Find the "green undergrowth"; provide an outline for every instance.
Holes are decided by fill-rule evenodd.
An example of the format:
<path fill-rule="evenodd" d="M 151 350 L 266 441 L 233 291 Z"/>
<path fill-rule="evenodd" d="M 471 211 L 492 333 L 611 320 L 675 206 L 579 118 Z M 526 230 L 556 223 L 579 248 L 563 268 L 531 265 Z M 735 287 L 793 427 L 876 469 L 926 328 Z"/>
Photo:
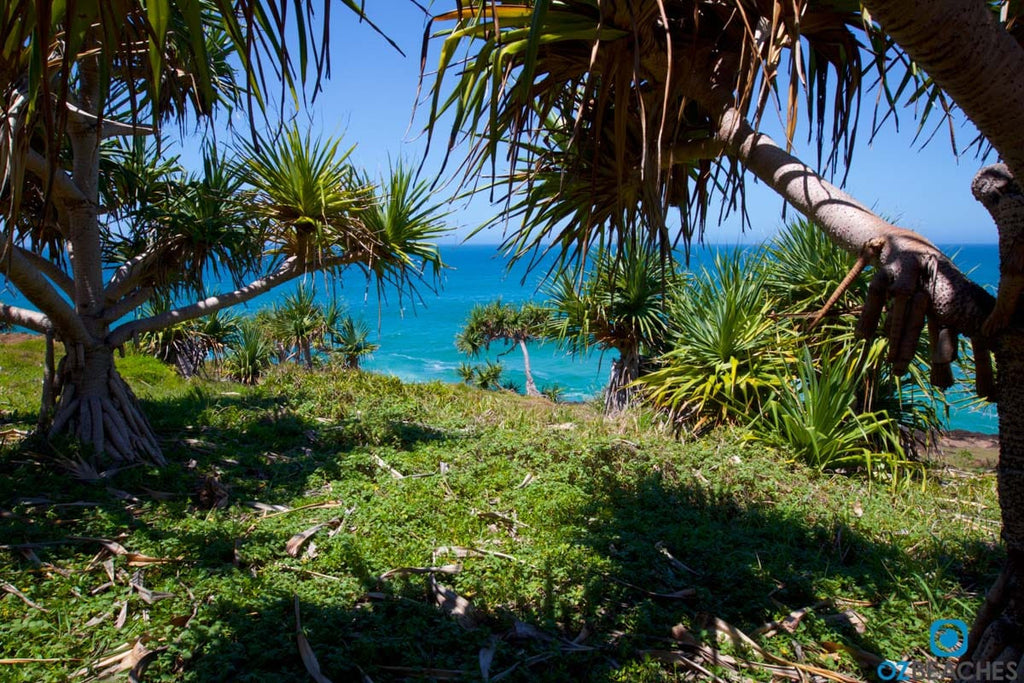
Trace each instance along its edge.
<path fill-rule="evenodd" d="M 0 577 L 7 588 L 0 599 L 0 658 L 54 661 L 0 664 L 0 680 L 53 681 L 88 679 L 127 646 L 153 652 L 144 681 L 309 681 L 296 634 L 296 604 L 305 640 L 327 679 L 336 681 L 483 680 L 532 681 L 662 681 L 693 677 L 680 655 L 725 678 L 771 679 L 771 672 L 756 665 L 737 674 L 699 657 L 694 640 L 735 658 L 765 661 L 744 646 L 715 641 L 714 618 L 741 629 L 776 657 L 872 679 L 875 673 L 848 653 L 862 650 L 892 659 L 925 659 L 930 622 L 938 617 L 970 620 L 999 565 L 998 512 L 991 474 L 931 469 L 925 480 L 893 486 L 853 476 L 819 473 L 735 430 L 679 443 L 640 415 L 609 423 L 592 409 L 445 384 L 407 385 L 395 379 L 334 368 L 276 370 L 257 388 L 167 377 L 143 359 L 120 365 L 151 417 L 170 464 L 162 469 L 130 468 L 94 482 L 78 482 L 53 467 L 73 449 L 45 447 L 30 438 L 0 450 Z M 28 370 L 7 374 L 13 351 L 0 347 L 5 399 L 31 424 L 37 384 L 38 359 L 23 358 Z M 779 627 L 757 636 L 760 627 L 807 607 L 790 632 Z M 435 604 L 446 589 L 453 615 Z M 294 536 L 322 524 L 301 546 Z M 130 668 L 132 657 L 108 665 Z"/>

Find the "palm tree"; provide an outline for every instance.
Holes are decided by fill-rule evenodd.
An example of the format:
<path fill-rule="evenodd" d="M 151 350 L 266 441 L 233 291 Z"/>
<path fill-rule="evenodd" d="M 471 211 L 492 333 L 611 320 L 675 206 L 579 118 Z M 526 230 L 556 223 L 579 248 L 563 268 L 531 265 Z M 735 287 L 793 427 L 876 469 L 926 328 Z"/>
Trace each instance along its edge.
<path fill-rule="evenodd" d="M 296 290 L 272 309 L 269 318 L 269 335 L 282 347 L 284 354 L 283 360 L 294 360 L 303 364 L 307 368 L 312 368 L 313 364 L 312 352 L 326 335 L 328 330 L 323 310 L 315 300 L 315 291 L 304 283 L 300 283 Z"/>
<path fill-rule="evenodd" d="M 456 347 L 462 352 L 474 357 L 488 349 L 492 343 L 499 341 L 518 346 L 523 355 L 526 384 L 526 395 L 531 396 L 541 396 L 532 375 L 529 353 L 527 346 L 529 342 L 544 338 L 549 311 L 545 308 L 529 303 L 524 303 L 517 307 L 499 300 L 494 302 L 473 306 L 463 327 L 456 336 Z"/>
<path fill-rule="evenodd" d="M 342 359 L 342 364 L 345 369 L 359 370 L 361 361 L 370 356 L 379 349 L 379 345 L 369 341 L 370 330 L 365 321 L 355 319 L 349 315 L 344 315 L 337 324 L 329 326 L 328 333 L 331 341 L 332 353 L 339 355 Z"/>
<path fill-rule="evenodd" d="M 1024 283 L 1024 258 L 1016 241 L 1024 212 L 1024 67 L 1019 4 L 964 0 L 863 0 L 796 1 L 696 0 L 551 0 L 528 5 L 482 0 L 438 17 L 456 24 L 446 34 L 432 94 L 431 129 L 451 110 L 452 144 L 470 133 L 469 178 L 510 148 L 513 170 L 506 185 L 509 205 L 518 208 L 524 227 L 509 239 L 517 255 L 548 242 L 581 252 L 603 238 L 614 244 L 631 232 L 662 246 L 670 238 L 664 220 L 669 207 L 681 207 L 684 243 L 703 230 L 710 195 L 722 189 L 730 207 L 742 207 L 743 172 L 752 173 L 827 233 L 835 244 L 875 267 L 858 331 L 873 336 L 885 301 L 890 298 L 890 360 L 900 372 L 908 366 L 926 319 L 937 343 L 931 360 L 946 367 L 955 355 L 957 333 L 969 336 L 974 344 L 979 394 L 999 401 L 1001 447 L 999 487 L 1008 565 L 974 626 L 971 651 L 987 663 L 1024 651 L 1021 607 L 1024 603 L 1024 328 L 1015 312 Z M 831 170 L 850 161 L 865 67 L 861 62 L 861 44 L 873 52 L 871 65 L 884 80 L 895 63 L 907 77 L 898 88 L 883 87 L 882 107 L 897 108 L 903 92 L 928 99 L 924 112 L 960 107 L 1006 164 L 982 169 L 971 189 L 1000 227 L 1001 275 L 998 303 L 960 272 L 930 241 L 883 220 L 790 153 L 804 93 L 820 166 Z M 554 172 L 561 172 L 574 210 L 557 209 L 557 201 L 532 207 L 513 198 Z M 760 119 L 785 91 L 786 144 L 782 146 L 756 130 Z M 453 54 L 473 40 L 468 59 L 454 67 Z M 446 77 L 458 70 L 453 95 L 445 93 Z M 990 349 L 999 365 L 998 385 L 991 374 Z M 569 147 L 548 142 L 558 135 L 573 142 Z"/>
<path fill-rule="evenodd" d="M 594 259 L 592 268 L 581 286 L 569 271 L 561 272 L 549 292 L 549 305 L 551 309 L 551 334 L 573 352 L 586 353 L 595 347 L 603 351 L 611 349 L 619 352 L 612 364 L 609 385 L 605 394 L 605 413 L 610 414 L 620 412 L 633 402 L 637 394 L 635 383 L 640 375 L 643 358 L 658 352 L 666 332 L 665 293 L 675 279 L 672 262 L 662 262 L 658 255 L 636 246 L 628 245 L 618 252 L 602 251 Z"/>
<path fill-rule="evenodd" d="M 0 5 L 0 208 L 3 218 L 0 252 L 0 274 L 22 293 L 32 307 L 0 306 L 0 320 L 33 329 L 61 342 L 66 352 L 59 369 L 46 366 L 41 415 L 53 415 L 50 434 L 66 431 L 92 445 L 97 458 L 164 463 L 159 445 L 138 403 L 113 366 L 113 350 L 138 335 L 197 318 L 242 301 L 314 269 L 329 269 L 370 259 L 374 268 L 406 268 L 408 253 L 395 260 L 353 216 L 370 204 L 361 188 L 351 183 L 336 191 L 349 198 L 352 216 L 316 215 L 318 234 L 343 240 L 333 245 L 307 238 L 308 224 L 269 211 L 274 205 L 256 182 L 248 193 L 218 155 L 210 154 L 200 182 L 185 182 L 148 152 L 160 146 L 123 141 L 158 137 L 165 123 L 208 118 L 222 104 L 249 106 L 251 124 L 276 94 L 295 93 L 312 80 L 312 93 L 329 69 L 327 35 L 311 30 L 318 18 L 329 14 L 330 1 L 295 4 L 290 21 L 282 21 L 292 4 L 278 0 L 177 0 L 74 3 L 24 0 Z M 237 288 L 150 316 L 118 323 L 162 288 L 186 283 L 199 292 L 201 275 L 214 261 L 231 271 Z M 262 252 L 264 235 L 282 254 L 264 270 Z M 271 153 L 297 141 L 285 134 L 278 145 L 264 144 L 259 152 Z M 345 5 L 366 19 L 357 1 L 345 0 Z M 272 74 L 282 90 L 269 89 L 266 74 Z M 231 186 L 255 201 L 240 201 Z M 415 253 L 432 257 L 419 242 Z M 49 403 L 55 395 L 59 403 L 51 414 Z M 330 170 L 342 163 L 332 156 Z M 228 226 L 218 216 L 233 217 Z"/>

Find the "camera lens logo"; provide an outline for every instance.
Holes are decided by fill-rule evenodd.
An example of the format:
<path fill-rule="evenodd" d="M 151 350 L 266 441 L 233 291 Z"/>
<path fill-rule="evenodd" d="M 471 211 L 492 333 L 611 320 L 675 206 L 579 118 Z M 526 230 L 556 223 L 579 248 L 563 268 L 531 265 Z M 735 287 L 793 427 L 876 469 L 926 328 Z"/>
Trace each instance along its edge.
<path fill-rule="evenodd" d="M 957 619 L 941 619 L 933 622 L 930 629 L 930 650 L 935 657 L 946 658 L 959 657 L 966 653 L 968 646 L 968 628 L 964 621 Z"/>

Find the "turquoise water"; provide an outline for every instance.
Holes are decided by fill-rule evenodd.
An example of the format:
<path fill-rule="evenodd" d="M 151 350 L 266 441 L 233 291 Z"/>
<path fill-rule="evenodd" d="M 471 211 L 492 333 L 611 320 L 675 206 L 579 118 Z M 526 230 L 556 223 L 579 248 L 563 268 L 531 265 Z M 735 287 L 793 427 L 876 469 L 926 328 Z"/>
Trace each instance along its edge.
<path fill-rule="evenodd" d="M 321 295 L 333 290 L 353 314 L 368 321 L 380 350 L 364 364 L 367 369 L 416 382 L 434 381 L 457 382 L 456 368 L 467 359 L 454 346 L 455 336 L 473 305 L 500 298 L 509 303 L 543 298 L 543 266 L 528 274 L 522 265 L 509 269 L 494 245 L 443 246 L 441 255 L 449 266 L 436 293 L 421 287 L 420 298 L 399 297 L 393 289 L 385 289 L 379 301 L 376 287 L 353 269 L 338 280 L 327 282 L 322 274 L 312 279 Z M 583 358 L 572 356 L 550 344 L 530 346 L 532 367 L 538 386 L 557 384 L 564 388 L 564 400 L 584 400 L 598 395 L 605 384 L 614 354 L 595 353 Z M 942 246 L 978 283 L 993 287 L 998 281 L 998 253 L 996 245 Z M 998 432 L 994 408 L 951 407 L 949 423 L 951 428 L 990 433 Z M 517 347 L 507 354 L 499 343 L 486 357 L 504 362 L 505 378 L 523 386 L 523 359 Z M 250 311 L 269 305 L 294 289 L 289 285 L 252 300 L 244 307 Z M 713 249 L 695 248 L 690 267 L 697 268 L 708 259 Z"/>
<path fill-rule="evenodd" d="M 378 304 L 374 287 L 369 290 L 362 275 L 352 272 L 343 277 L 338 292 L 353 314 L 360 315 L 375 329 L 375 337 L 381 348 L 364 366 L 369 370 L 396 376 L 407 381 L 459 381 L 454 369 L 468 359 L 456 350 L 453 340 L 473 305 L 501 298 L 508 303 L 543 298 L 543 266 L 528 274 L 523 266 L 515 266 L 510 271 L 494 245 L 461 245 L 443 247 L 443 259 L 451 265 L 438 292 L 421 291 L 423 302 L 399 301 L 393 291 Z M 538 386 L 557 384 L 565 388 L 563 398 L 567 400 L 585 400 L 599 394 L 606 383 L 614 353 L 595 353 L 583 358 L 571 356 L 551 344 L 535 345 L 530 346 L 531 365 Z M 998 280 L 998 253 L 996 245 L 943 245 L 943 252 L 953 255 L 958 265 L 980 283 L 994 287 Z M 994 407 L 977 408 L 966 405 L 955 405 L 950 408 L 949 423 L 951 428 L 990 433 L 998 432 Z M 505 354 L 506 347 L 498 343 L 485 358 L 503 361 L 506 378 L 523 385 L 523 362 L 518 347 Z M 695 249 L 690 268 L 698 269 L 718 247 Z"/>

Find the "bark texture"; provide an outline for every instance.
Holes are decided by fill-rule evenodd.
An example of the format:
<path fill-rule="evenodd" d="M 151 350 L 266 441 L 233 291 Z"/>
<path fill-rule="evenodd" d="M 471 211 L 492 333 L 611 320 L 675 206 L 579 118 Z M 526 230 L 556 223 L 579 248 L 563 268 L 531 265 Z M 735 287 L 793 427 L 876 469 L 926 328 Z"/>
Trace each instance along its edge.
<path fill-rule="evenodd" d="M 60 396 L 49 433 L 51 437 L 66 431 L 92 447 L 95 456 L 103 455 L 117 463 L 128 463 L 142 461 L 157 465 L 165 463 L 158 441 L 133 392 L 120 376 L 114 366 L 113 350 L 101 344 L 88 349 L 79 343 L 65 346 L 66 354 L 56 373 L 56 382 Z"/>
<path fill-rule="evenodd" d="M 964 679 L 975 681 L 985 680 L 982 667 L 998 663 L 1017 663 L 1018 671 L 1024 673 L 1024 334 L 1017 314 L 1024 280 L 1024 194 L 1007 165 L 998 164 L 981 169 L 972 183 L 972 192 L 991 214 L 999 231 L 1000 281 L 996 306 L 984 325 L 985 335 L 991 335 L 997 363 L 997 374 L 987 381 L 994 382 L 993 393 L 998 399 L 1000 454 L 997 476 L 997 487 L 1002 518 L 1002 537 L 1007 549 L 1008 559 L 1000 577 L 990 590 L 969 636 L 969 650 L 965 658 L 975 665 L 974 675 Z"/>
<path fill-rule="evenodd" d="M 615 415 L 620 413 L 632 404 L 638 390 L 632 384 L 639 378 L 641 358 L 637 348 L 619 349 L 620 357 L 612 362 L 609 385 L 606 391 L 604 411 L 606 415 Z"/>
<path fill-rule="evenodd" d="M 995 680 L 992 667 L 1016 664 L 1018 675 L 1024 675 L 1024 332 L 1015 330 L 1002 335 L 996 352 L 999 401 L 1000 458 L 997 473 L 998 489 L 1003 525 L 1002 535 L 1007 549 L 1008 559 L 999 578 L 989 591 L 968 637 L 969 648 L 962 662 L 971 662 L 974 666 L 965 670 L 964 681 Z"/>

